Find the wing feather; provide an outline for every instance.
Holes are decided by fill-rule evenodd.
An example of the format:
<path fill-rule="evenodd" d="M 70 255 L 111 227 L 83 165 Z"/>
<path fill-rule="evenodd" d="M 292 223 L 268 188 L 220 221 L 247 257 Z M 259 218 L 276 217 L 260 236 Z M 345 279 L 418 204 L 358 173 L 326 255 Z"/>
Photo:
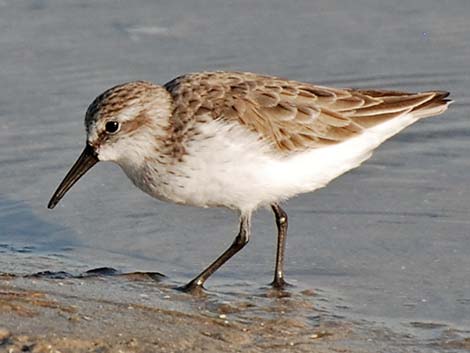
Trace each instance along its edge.
<path fill-rule="evenodd" d="M 266 140 L 278 150 L 286 154 L 341 142 L 360 134 L 366 129 L 408 113 L 412 113 L 419 117 L 434 115 L 447 107 L 446 92 L 405 93 L 396 91 L 362 90 L 332 88 L 249 73 L 231 72 L 212 72 L 184 75 L 164 85 L 173 96 L 175 109 L 173 119 L 183 121 L 188 124 L 198 120 L 197 116 L 210 114 L 212 118 L 238 123 L 259 134 L 260 138 Z"/>

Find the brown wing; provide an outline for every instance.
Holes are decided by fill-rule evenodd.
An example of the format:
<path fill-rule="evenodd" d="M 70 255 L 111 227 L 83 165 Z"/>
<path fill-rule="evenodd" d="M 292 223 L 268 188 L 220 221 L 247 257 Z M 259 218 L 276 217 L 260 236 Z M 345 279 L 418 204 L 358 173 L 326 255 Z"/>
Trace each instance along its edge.
<path fill-rule="evenodd" d="M 446 92 L 407 93 L 391 91 L 379 91 L 344 89 L 337 89 L 248 73 L 228 72 L 214 72 L 185 75 L 164 85 L 172 93 L 175 103 L 174 122 L 188 127 L 190 122 L 209 116 L 213 118 L 239 122 L 249 129 L 258 133 L 260 137 L 273 144 L 277 149 L 286 153 L 337 143 L 360 134 L 363 130 L 412 111 L 421 111 L 422 116 L 435 115 L 446 107 Z"/>

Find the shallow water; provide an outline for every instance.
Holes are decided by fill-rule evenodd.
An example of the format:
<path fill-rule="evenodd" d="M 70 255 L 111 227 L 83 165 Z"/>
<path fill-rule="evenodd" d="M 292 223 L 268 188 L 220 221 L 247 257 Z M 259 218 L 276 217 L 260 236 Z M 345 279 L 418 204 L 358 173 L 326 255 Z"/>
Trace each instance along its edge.
<path fill-rule="evenodd" d="M 184 72 L 215 69 L 253 71 L 341 87 L 386 88 L 415 91 L 450 90 L 455 103 L 443 116 L 422 121 L 382 145 L 368 162 L 315 193 L 300 196 L 284 205 L 290 217 L 286 272 L 295 292 L 310 289 L 321 292 L 328 304 L 327 312 L 368 328 L 381 327 L 412 335 L 410 346 L 428 349 L 425 343 L 454 329 L 470 336 L 470 275 L 469 206 L 470 126 L 467 111 L 470 105 L 470 26 L 470 3 L 466 0 L 441 1 L 419 0 L 403 2 L 375 1 L 241 1 L 226 3 L 211 1 L 134 2 L 37 0 L 8 2 L 0 0 L 0 261 L 1 271 L 26 274 L 48 270 L 75 273 L 106 265 L 125 271 L 156 271 L 164 273 L 172 283 L 184 283 L 217 256 L 231 242 L 237 229 L 237 215 L 222 209 L 207 210 L 166 204 L 152 199 L 133 187 L 118 167 L 108 164 L 98 165 L 72 189 L 53 212 L 45 208 L 50 195 L 82 149 L 84 140 L 83 115 L 88 105 L 96 95 L 114 84 L 138 78 L 163 83 Z M 206 283 L 212 292 L 235 297 L 259 292 L 271 279 L 275 246 L 274 224 L 271 213 L 262 210 L 255 215 L 252 242 Z"/>

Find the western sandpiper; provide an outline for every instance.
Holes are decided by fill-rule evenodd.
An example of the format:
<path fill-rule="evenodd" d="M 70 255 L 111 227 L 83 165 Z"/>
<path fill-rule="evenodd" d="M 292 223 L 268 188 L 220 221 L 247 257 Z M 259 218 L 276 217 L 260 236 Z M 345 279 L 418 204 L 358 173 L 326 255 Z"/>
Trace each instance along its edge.
<path fill-rule="evenodd" d="M 88 108 L 85 118 L 87 137 L 86 147 L 50 200 L 48 207 L 53 208 L 78 179 L 99 160 L 116 162 L 137 187 L 156 198 L 182 204 L 204 207 L 225 207 L 238 211 L 240 215 L 240 226 L 238 234 L 228 249 L 183 288 L 188 291 L 200 290 L 208 278 L 229 259 L 246 245 L 250 237 L 250 221 L 253 212 L 260 207 L 270 206 L 273 210 L 278 231 L 277 250 L 273 286 L 281 289 L 285 284 L 283 266 L 288 217 L 278 203 L 301 193 L 311 192 L 326 185 L 336 177 L 358 166 L 371 156 L 373 150 L 384 141 L 419 119 L 444 112 L 450 102 L 447 92 L 437 91 L 414 93 L 381 90 L 339 89 L 251 73 L 233 72 L 206 72 L 183 75 L 161 86 L 145 81 L 128 82 L 114 87 L 99 95 Z"/>

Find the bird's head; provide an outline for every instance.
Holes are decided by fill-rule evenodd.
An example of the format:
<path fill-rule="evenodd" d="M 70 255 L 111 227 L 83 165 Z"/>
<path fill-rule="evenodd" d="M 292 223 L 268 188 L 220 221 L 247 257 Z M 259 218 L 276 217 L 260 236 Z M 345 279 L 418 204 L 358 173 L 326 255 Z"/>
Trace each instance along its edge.
<path fill-rule="evenodd" d="M 97 97 L 88 108 L 85 117 L 85 126 L 87 134 L 86 146 L 82 153 L 65 177 L 49 201 L 48 208 L 54 208 L 69 189 L 91 168 L 99 161 L 112 161 L 122 165 L 131 160 L 137 160 L 149 153 L 159 135 L 163 134 L 172 110 L 172 103 L 171 96 L 165 88 L 145 81 L 135 81 L 116 86 L 106 91 Z"/>

